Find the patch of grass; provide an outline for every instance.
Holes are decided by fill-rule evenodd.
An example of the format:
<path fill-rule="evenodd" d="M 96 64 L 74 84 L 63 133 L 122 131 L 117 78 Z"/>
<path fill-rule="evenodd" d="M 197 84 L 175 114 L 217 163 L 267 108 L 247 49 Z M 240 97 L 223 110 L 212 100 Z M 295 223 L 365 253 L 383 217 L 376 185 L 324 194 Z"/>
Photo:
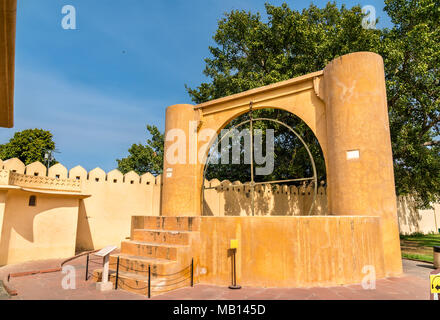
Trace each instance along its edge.
<path fill-rule="evenodd" d="M 433 262 L 433 257 L 432 255 L 414 254 L 402 252 L 402 257 L 404 258 L 421 261 Z"/>
<path fill-rule="evenodd" d="M 440 234 L 432 234 L 424 235 L 420 233 L 416 233 L 409 235 L 400 235 L 401 243 L 402 257 L 416 260 L 433 262 L 433 246 L 440 246 Z"/>
<path fill-rule="evenodd" d="M 414 238 L 418 238 L 423 237 L 426 235 L 420 232 L 414 232 L 414 233 L 407 235 L 400 234 L 400 239 L 404 239 L 409 237 Z"/>
<path fill-rule="evenodd" d="M 412 241 L 416 242 L 418 245 L 427 247 L 440 246 L 440 234 L 432 234 L 424 235 L 414 234 L 416 235 L 401 236 L 401 240 Z"/>

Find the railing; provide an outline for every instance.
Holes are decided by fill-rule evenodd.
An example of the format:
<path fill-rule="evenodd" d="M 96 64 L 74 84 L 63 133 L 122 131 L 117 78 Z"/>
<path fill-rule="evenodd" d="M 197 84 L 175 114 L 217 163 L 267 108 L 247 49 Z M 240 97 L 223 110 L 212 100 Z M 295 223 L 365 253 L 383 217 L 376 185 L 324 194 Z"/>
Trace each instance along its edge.
<path fill-rule="evenodd" d="M 98 280 L 98 277 L 97 277 L 92 273 L 89 272 L 89 264 L 93 264 L 102 265 L 102 263 L 103 259 L 101 258 L 92 260 L 91 258 L 90 260 L 90 254 L 87 254 L 86 267 L 85 277 L 85 281 L 87 282 L 89 278 L 89 276 L 91 276 L 96 280 Z M 100 260 L 99 261 L 99 262 L 96 261 Z"/>
<path fill-rule="evenodd" d="M 116 265 L 115 286 L 116 291 L 120 285 L 142 294 L 146 291 L 148 298 L 151 298 L 153 293 L 162 294 L 167 292 L 185 287 L 189 284 L 192 288 L 194 285 L 194 259 L 191 260 L 191 264 L 177 272 L 166 274 L 161 274 L 151 270 L 151 265 L 148 265 L 148 271 L 135 269 L 121 264 L 119 255 L 117 261 L 117 262 L 109 265 Z M 121 267 L 128 270 L 138 273 L 147 273 L 146 278 L 147 286 L 143 287 L 134 287 L 130 285 L 125 281 L 119 277 L 119 271 Z M 89 264 L 99 264 L 101 263 L 91 259 L 87 254 L 86 273 L 86 281 L 88 281 L 90 274 L 96 280 L 100 280 L 93 273 L 89 273 Z M 164 280 L 164 284 L 155 284 L 154 279 L 160 279 Z"/>
<path fill-rule="evenodd" d="M 183 269 L 178 272 L 173 273 L 169 274 L 163 274 L 153 273 L 152 276 L 157 278 L 166 279 L 165 284 L 161 285 L 151 285 L 151 281 L 149 281 L 149 286 L 150 298 L 152 290 L 155 293 L 161 294 L 184 287 L 186 282 L 189 280 L 191 288 L 194 284 L 194 262 L 192 258 L 190 265 Z M 150 269 L 150 265 L 149 268 L 149 273 L 151 276 Z M 178 287 L 172 287 L 178 285 Z M 164 287 L 165 289 L 160 290 Z M 151 277 L 148 278 L 151 279 Z M 153 290 L 150 289 L 153 288 Z"/>

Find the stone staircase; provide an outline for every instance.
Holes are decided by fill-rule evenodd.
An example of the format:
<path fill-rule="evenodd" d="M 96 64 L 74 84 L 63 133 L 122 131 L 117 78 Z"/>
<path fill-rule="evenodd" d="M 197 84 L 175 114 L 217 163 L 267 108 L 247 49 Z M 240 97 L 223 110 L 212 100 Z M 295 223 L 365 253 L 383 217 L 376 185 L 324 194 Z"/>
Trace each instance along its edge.
<path fill-rule="evenodd" d="M 151 296 L 186 286 L 191 286 L 191 264 L 193 259 L 194 272 L 192 281 L 196 282 L 196 258 L 199 246 L 199 220 L 195 217 L 137 217 L 132 218 L 132 228 L 130 240 L 123 241 L 121 245 L 121 253 L 110 255 L 110 265 L 109 280 L 114 283 L 116 282 L 117 261 L 119 256 L 118 289 L 121 289 L 144 295 L 148 295 L 148 270 L 150 266 L 151 278 Z M 94 270 L 94 279 L 101 279 L 102 270 Z"/>

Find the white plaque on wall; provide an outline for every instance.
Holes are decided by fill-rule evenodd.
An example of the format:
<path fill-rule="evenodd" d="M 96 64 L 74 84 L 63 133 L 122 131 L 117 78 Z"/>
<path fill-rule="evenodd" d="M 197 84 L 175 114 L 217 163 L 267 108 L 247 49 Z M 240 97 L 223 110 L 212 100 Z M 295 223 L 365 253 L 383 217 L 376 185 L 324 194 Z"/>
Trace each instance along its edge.
<path fill-rule="evenodd" d="M 350 150 L 352 151 L 347 151 L 347 160 L 352 160 L 359 159 L 360 157 L 360 151 L 358 150 Z"/>

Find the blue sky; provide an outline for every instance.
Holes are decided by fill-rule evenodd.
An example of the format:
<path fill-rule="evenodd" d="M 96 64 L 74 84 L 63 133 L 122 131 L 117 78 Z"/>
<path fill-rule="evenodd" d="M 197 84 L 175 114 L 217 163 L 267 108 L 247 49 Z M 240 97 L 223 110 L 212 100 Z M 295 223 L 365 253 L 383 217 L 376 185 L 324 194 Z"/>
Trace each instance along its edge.
<path fill-rule="evenodd" d="M 59 153 L 55 157 L 69 169 L 79 164 L 89 170 L 99 166 L 107 172 L 117 167 L 115 159 L 127 156 L 129 146 L 134 143 L 143 143 L 146 139 L 146 124 L 153 124 L 163 131 L 166 107 L 178 103 L 192 103 L 185 89 L 184 84 L 194 87 L 207 79 L 203 76 L 204 60 L 209 55 L 208 46 L 214 44 L 212 38 L 217 28 L 217 21 L 222 18 L 224 12 L 234 9 L 242 9 L 264 13 L 264 4 L 268 0 L 186 0 L 147 1 L 143 0 L 18 0 L 17 17 L 15 104 L 15 123 L 12 129 L 0 128 L 0 143 L 5 143 L 13 136 L 14 132 L 29 128 L 40 128 L 52 131 Z M 349 7 L 358 4 L 362 6 L 373 5 L 381 22 L 378 27 L 390 27 L 390 20 L 383 11 L 384 1 L 337 1 L 338 6 L 344 3 Z M 72 5 L 76 8 L 77 30 L 64 30 L 61 26 L 62 15 L 61 10 L 64 5 Z M 299 10 L 309 5 L 311 1 L 269 1 L 276 5 L 287 2 L 291 8 Z M 327 1 L 312 1 L 319 6 L 324 6 Z"/>

